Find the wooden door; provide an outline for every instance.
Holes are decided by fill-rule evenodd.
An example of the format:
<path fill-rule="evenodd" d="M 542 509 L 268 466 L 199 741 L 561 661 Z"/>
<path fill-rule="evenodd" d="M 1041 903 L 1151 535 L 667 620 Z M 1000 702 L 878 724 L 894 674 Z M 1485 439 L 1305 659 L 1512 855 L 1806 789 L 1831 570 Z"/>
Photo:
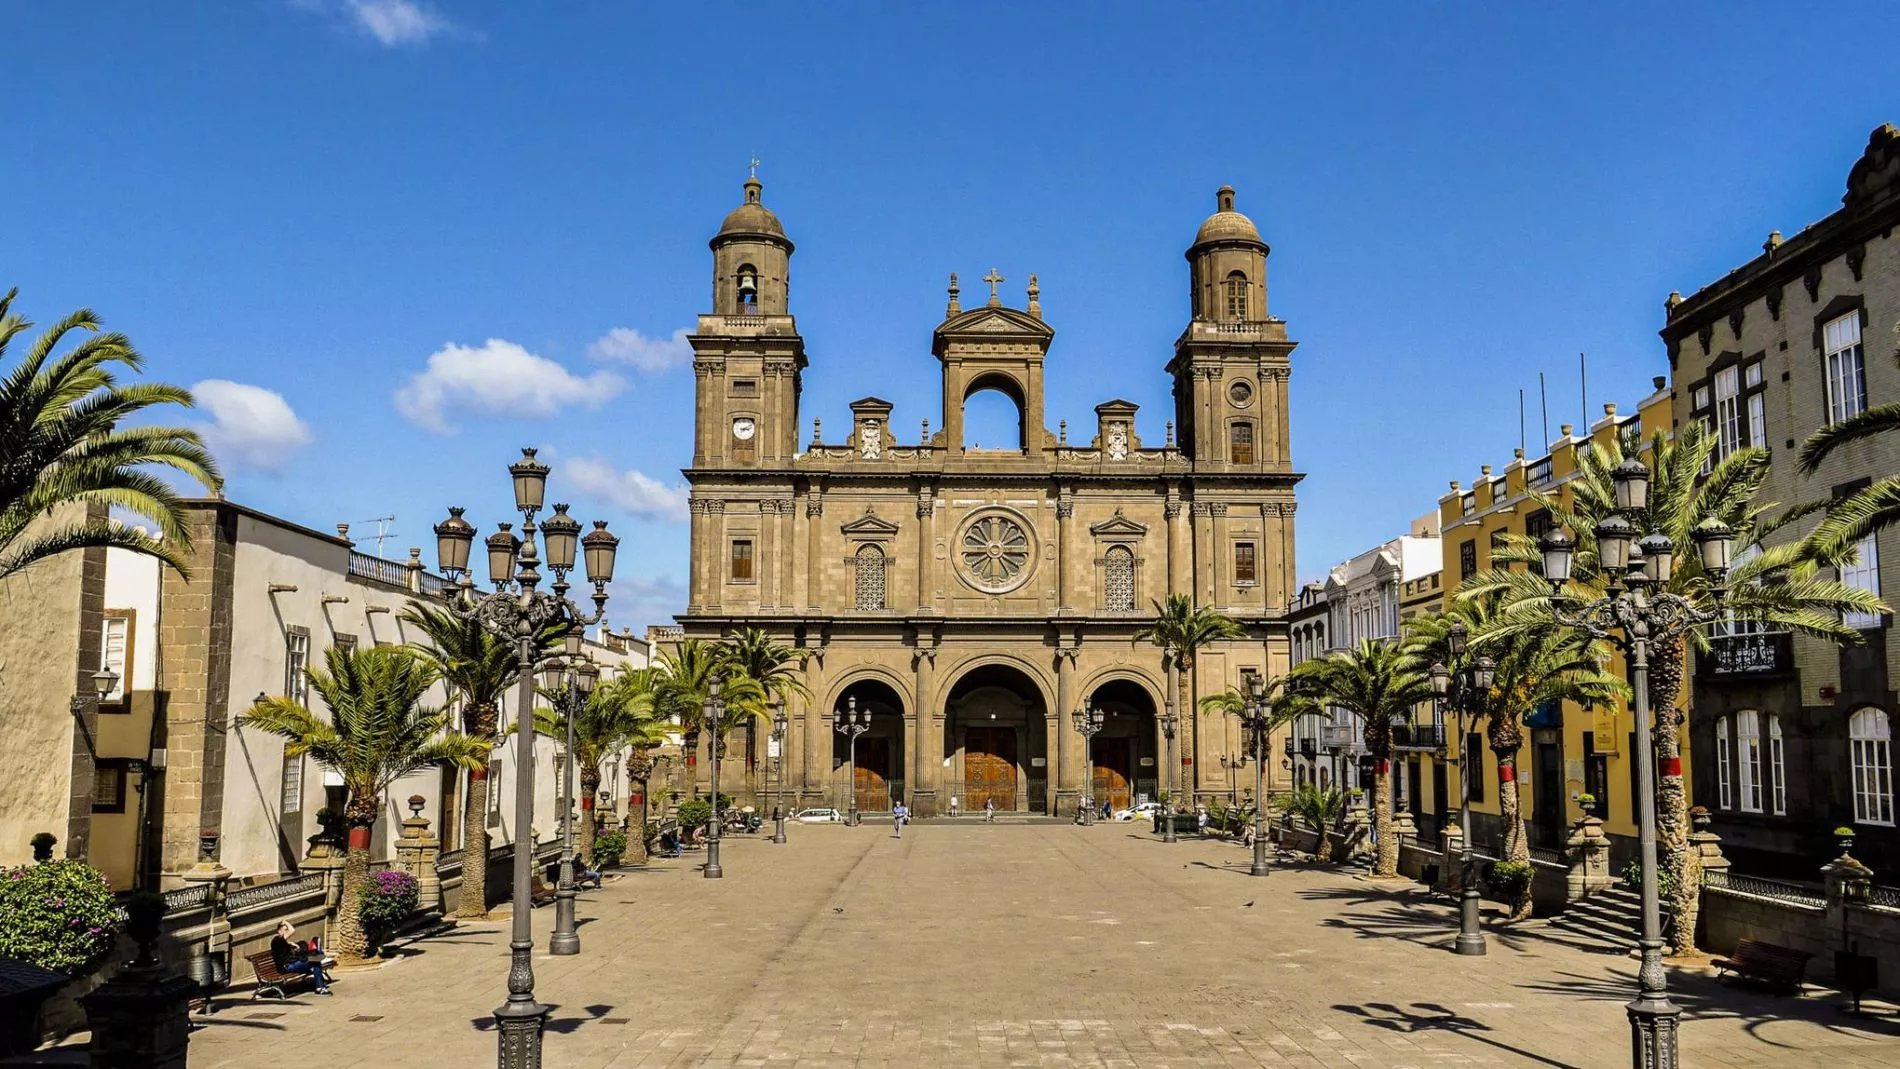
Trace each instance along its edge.
<path fill-rule="evenodd" d="M 986 800 L 992 801 L 998 811 L 1012 811 L 1017 808 L 1016 789 L 1017 785 L 1016 738 L 1014 728 L 971 727 L 965 730 L 965 812 L 978 813 L 984 810 Z"/>
<path fill-rule="evenodd" d="M 856 808 L 861 812 L 885 812 L 892 808 L 891 798 L 887 775 L 889 768 L 890 740 L 883 738 L 861 738 L 857 743 L 857 761 L 855 769 L 854 790 Z"/>
<path fill-rule="evenodd" d="M 1131 804 L 1132 754 L 1134 740 L 1126 738 L 1096 738 L 1092 743 L 1091 802 L 1098 811 L 1105 800 L 1116 810 L 1126 808 Z"/>

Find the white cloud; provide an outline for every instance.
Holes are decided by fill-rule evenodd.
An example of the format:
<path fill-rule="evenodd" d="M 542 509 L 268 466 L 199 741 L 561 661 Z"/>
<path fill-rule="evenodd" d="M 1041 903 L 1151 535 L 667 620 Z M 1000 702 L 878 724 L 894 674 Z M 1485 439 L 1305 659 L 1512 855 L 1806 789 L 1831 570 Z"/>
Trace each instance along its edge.
<path fill-rule="evenodd" d="M 530 352 L 516 343 L 492 338 L 477 349 L 450 342 L 429 357 L 427 367 L 394 393 L 394 402 L 403 415 L 424 428 L 440 434 L 455 434 L 457 429 L 447 418 L 451 408 L 482 416 L 545 418 L 557 414 L 565 405 L 596 409 L 620 392 L 625 383 L 611 372 L 601 371 L 583 378 L 572 373 L 560 364 Z"/>
<path fill-rule="evenodd" d="M 607 606 L 610 623 L 615 629 L 631 626 L 636 634 L 643 637 L 646 625 L 671 625 L 675 615 L 684 612 L 688 601 L 688 593 L 684 581 L 675 577 L 622 577 L 615 580 L 609 587 L 610 599 Z"/>
<path fill-rule="evenodd" d="M 637 470 L 620 471 L 606 461 L 596 458 L 572 458 L 563 463 L 561 474 L 564 482 L 569 482 L 581 492 L 605 501 L 632 515 L 672 521 L 684 521 L 687 517 L 687 487 L 677 485 L 670 487 Z"/>
<path fill-rule="evenodd" d="M 589 345 L 588 352 L 594 359 L 627 364 L 642 372 L 657 373 L 688 364 L 693 354 L 688 338 L 689 330 L 685 328 L 675 330 L 669 338 L 650 338 L 631 328 L 616 327 Z"/>
<path fill-rule="evenodd" d="M 282 395 L 262 387 L 218 379 L 200 381 L 189 388 L 200 406 L 211 415 L 213 423 L 197 425 L 211 450 L 226 467 L 272 473 L 281 471 L 293 455 L 313 440 L 311 430 L 295 413 Z"/>
<path fill-rule="evenodd" d="M 345 0 L 345 12 L 357 30 L 369 35 L 386 47 L 424 44 L 433 37 L 451 28 L 449 21 L 428 7 L 410 0 Z"/>

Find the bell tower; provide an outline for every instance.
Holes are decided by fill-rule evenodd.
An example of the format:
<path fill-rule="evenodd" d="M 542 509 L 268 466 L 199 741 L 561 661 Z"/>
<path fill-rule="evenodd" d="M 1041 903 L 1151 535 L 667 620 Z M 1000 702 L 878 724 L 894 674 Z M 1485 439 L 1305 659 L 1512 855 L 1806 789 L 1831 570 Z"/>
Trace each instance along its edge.
<path fill-rule="evenodd" d="M 1235 209 L 1235 190 L 1223 185 L 1217 192 L 1217 211 L 1206 219 L 1185 255 L 1190 269 L 1191 321 L 1177 341 L 1170 365 L 1181 445 L 1199 472 L 1290 472 L 1290 435 L 1287 417 L 1289 356 L 1296 344 L 1288 339 L 1284 321 L 1269 314 L 1266 276 L 1269 248 L 1250 219 Z"/>
<path fill-rule="evenodd" d="M 701 315 L 692 338 L 697 399 L 694 468 L 765 469 L 785 467 L 796 454 L 801 373 L 807 364 L 803 343 L 789 309 L 789 261 L 794 248 L 776 215 L 762 204 L 762 185 L 754 174 L 744 182 L 742 203 L 728 214 L 709 245 L 713 255 L 713 311 Z"/>

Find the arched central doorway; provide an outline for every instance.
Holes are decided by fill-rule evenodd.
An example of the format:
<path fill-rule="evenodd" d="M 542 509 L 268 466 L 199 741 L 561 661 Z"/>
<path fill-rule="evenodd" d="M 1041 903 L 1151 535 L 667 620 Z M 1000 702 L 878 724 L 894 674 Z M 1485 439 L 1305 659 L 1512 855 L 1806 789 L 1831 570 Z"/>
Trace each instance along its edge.
<path fill-rule="evenodd" d="M 1048 812 L 1048 716 L 1041 691 L 1027 674 L 1012 666 L 991 664 L 974 668 L 957 680 L 946 701 L 944 757 L 946 787 L 966 813 L 980 813 L 990 801 L 999 812 Z"/>
<path fill-rule="evenodd" d="M 846 686 L 838 695 L 835 710 L 844 710 L 853 698 L 860 710 L 870 710 L 869 728 L 857 738 L 853 763 L 850 737 L 833 729 L 833 782 L 839 785 L 837 807 L 848 811 L 854 803 L 859 813 L 887 813 L 904 793 L 903 710 L 902 699 L 889 684 L 877 679 L 861 679 Z"/>
<path fill-rule="evenodd" d="M 1122 809 L 1143 800 L 1155 800 L 1158 796 L 1157 724 L 1152 696 L 1146 688 L 1130 679 L 1115 679 L 1104 682 L 1088 696 L 1089 705 L 1104 712 L 1102 729 L 1090 742 L 1086 765 L 1091 804 L 1098 809 L 1106 802 L 1112 809 Z"/>

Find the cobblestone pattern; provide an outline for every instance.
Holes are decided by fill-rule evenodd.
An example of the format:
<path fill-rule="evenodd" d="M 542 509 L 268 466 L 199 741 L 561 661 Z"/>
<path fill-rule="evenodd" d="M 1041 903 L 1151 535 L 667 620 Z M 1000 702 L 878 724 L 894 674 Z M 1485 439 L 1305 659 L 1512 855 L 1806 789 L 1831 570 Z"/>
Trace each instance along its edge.
<path fill-rule="evenodd" d="M 1493 935 L 1487 958 L 1455 958 L 1446 951 L 1452 910 L 1413 889 L 1368 883 L 1342 873 L 1283 868 L 1263 880 L 1246 876 L 1239 847 L 1193 840 L 1168 848 L 1130 826 L 916 826 L 897 841 L 884 826 L 793 828 L 787 847 L 756 839 L 727 840 L 724 881 L 702 880 L 691 857 L 631 874 L 582 900 L 582 956 L 537 959 L 538 994 L 556 1004 L 546 1041 L 545 1064 L 560 1069 L 710 1066 L 1392 1067 L 1458 1065 L 1625 1066 L 1633 960 L 1585 952 L 1538 925 Z M 383 967 L 343 975 L 334 998 L 227 1005 L 191 1043 L 196 1069 L 258 1065 L 294 1050 L 297 1062 L 332 1068 L 493 1064 L 495 1043 L 489 1016 L 504 994 L 505 936 L 500 927 L 466 928 Z M 1681 973 L 1672 979 L 1688 1012 L 1682 1035 L 1686 1066 L 1777 1066 L 1817 1056 L 1846 1069 L 1900 1064 L 1900 1028 L 1878 1023 L 1854 1027 L 1823 998 L 1777 999 Z M 551 912 L 536 913 L 537 941 L 544 946 Z"/>

